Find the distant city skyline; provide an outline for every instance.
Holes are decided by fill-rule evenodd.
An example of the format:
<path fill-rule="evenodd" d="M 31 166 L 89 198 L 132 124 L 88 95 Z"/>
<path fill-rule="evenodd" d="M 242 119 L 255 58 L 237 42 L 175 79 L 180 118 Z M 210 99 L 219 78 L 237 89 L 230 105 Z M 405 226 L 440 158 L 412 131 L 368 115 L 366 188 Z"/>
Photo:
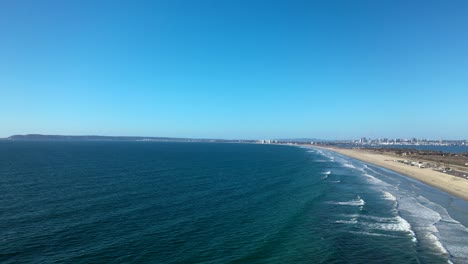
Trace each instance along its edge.
<path fill-rule="evenodd" d="M 241 139 L 315 138 L 332 140 L 357 139 L 361 137 L 451 139 L 466 139 L 468 135 L 468 33 L 468 1 L 462 1 L 250 1 L 37 1 L 28 0 L 0 2 L 0 58 L 0 138 L 21 134 L 135 136 Z"/>

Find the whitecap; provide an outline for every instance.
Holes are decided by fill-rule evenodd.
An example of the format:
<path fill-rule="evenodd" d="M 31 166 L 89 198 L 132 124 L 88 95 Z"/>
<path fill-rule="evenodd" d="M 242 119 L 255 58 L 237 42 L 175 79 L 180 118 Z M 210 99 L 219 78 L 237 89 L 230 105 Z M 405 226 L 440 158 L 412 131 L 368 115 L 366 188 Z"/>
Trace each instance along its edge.
<path fill-rule="evenodd" d="M 357 168 L 353 165 L 348 163 L 344 163 L 343 166 L 349 168 L 355 169 Z"/>
<path fill-rule="evenodd" d="M 356 221 L 357 225 L 358 223 L 363 231 L 364 232 L 370 232 L 373 230 L 385 231 L 390 232 L 400 232 L 410 234 L 412 242 L 417 242 L 416 234 L 414 232 L 410 223 L 400 216 L 390 217 L 380 217 L 376 216 L 355 214 L 350 215 L 342 215 L 342 217 L 349 218 L 351 220 L 338 220 L 343 223 Z M 364 219 L 359 221 L 358 219 Z"/>
<path fill-rule="evenodd" d="M 367 226 L 372 229 L 376 229 L 380 230 L 398 232 L 405 232 L 411 234 L 412 238 L 412 241 L 415 242 L 417 241 L 416 236 L 413 230 L 412 229 L 411 224 L 403 218 L 399 216 L 397 216 L 393 219 L 395 220 L 394 222 L 386 223 L 369 223 Z"/>
<path fill-rule="evenodd" d="M 365 201 L 361 198 L 358 195 L 357 198 L 349 201 L 343 202 L 330 202 L 331 204 L 340 205 L 357 206 L 363 206 L 365 205 Z"/>
<path fill-rule="evenodd" d="M 371 236 L 386 237 L 394 238 L 398 238 L 398 236 L 391 235 L 387 234 L 377 233 L 361 231 L 349 231 L 349 233 L 361 235 Z"/>
<path fill-rule="evenodd" d="M 427 238 L 431 240 L 432 242 L 432 243 L 436 249 L 444 254 L 449 254 L 445 247 L 442 244 L 437 236 L 436 236 L 432 233 L 431 233 L 427 235 Z"/>
<path fill-rule="evenodd" d="M 385 191 L 383 191 L 383 199 L 391 201 L 396 201 L 396 197 L 390 193 Z"/>
<path fill-rule="evenodd" d="M 339 220 L 335 221 L 335 223 L 348 224 L 357 224 L 357 219 L 352 219 L 350 220 Z"/>

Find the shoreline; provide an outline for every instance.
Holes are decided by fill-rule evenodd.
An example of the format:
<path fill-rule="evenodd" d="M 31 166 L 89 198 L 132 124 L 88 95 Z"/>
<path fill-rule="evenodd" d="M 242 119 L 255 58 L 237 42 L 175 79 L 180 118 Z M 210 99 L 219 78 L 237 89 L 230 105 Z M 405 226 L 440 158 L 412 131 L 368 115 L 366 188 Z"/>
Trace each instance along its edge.
<path fill-rule="evenodd" d="M 463 200 L 468 201 L 468 180 L 446 174 L 427 168 L 420 168 L 393 161 L 397 158 L 390 155 L 388 155 L 373 153 L 363 150 L 357 149 L 347 149 L 334 147 L 314 146 L 309 146 L 308 147 L 329 150 L 342 155 L 346 156 L 390 170 L 419 181 L 443 191 Z"/>

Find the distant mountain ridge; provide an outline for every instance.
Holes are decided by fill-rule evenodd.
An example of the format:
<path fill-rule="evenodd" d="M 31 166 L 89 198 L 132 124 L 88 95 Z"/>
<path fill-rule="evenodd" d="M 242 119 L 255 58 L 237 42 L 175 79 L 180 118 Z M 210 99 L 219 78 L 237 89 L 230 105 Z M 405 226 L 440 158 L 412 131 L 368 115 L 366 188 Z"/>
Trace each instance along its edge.
<path fill-rule="evenodd" d="M 55 135 L 33 134 L 27 134 L 23 135 L 13 135 L 9 137 L 5 138 L 0 138 L 0 140 L 21 141 L 147 141 L 170 142 L 242 142 L 251 143 L 259 141 L 257 140 L 241 140 L 219 139 L 205 139 L 187 138 L 165 137 L 154 137 L 132 136 L 111 136 L 89 135 Z M 314 138 L 291 138 L 289 139 L 274 139 L 280 142 L 286 143 L 291 142 L 298 143 L 321 142 L 329 142 L 333 140 L 326 140 Z"/>
<path fill-rule="evenodd" d="M 251 142 L 248 140 L 236 140 L 214 139 L 203 139 L 183 138 L 161 137 L 151 137 L 129 136 L 108 136 L 86 135 L 81 136 L 59 135 L 53 135 L 31 134 L 24 135 L 13 135 L 5 139 L 7 140 L 20 141 L 145 141 L 176 142 Z"/>

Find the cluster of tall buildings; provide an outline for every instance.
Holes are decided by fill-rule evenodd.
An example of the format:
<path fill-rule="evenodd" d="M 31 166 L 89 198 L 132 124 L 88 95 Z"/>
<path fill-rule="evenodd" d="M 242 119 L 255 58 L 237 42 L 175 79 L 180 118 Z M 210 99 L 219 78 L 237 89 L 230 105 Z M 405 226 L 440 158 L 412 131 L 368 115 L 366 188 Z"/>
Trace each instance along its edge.
<path fill-rule="evenodd" d="M 358 144 L 387 145 L 443 145 L 468 145 L 468 141 L 464 140 L 445 140 L 439 139 L 441 140 L 420 139 L 416 138 L 404 139 L 397 138 L 393 139 L 383 138 L 374 139 L 363 137 L 358 140 L 356 140 L 352 143 Z"/>

